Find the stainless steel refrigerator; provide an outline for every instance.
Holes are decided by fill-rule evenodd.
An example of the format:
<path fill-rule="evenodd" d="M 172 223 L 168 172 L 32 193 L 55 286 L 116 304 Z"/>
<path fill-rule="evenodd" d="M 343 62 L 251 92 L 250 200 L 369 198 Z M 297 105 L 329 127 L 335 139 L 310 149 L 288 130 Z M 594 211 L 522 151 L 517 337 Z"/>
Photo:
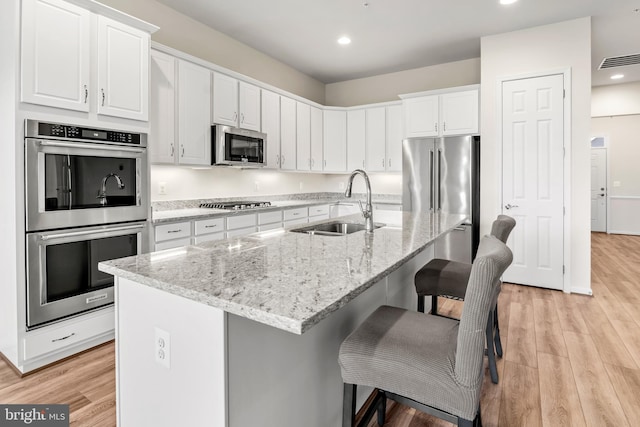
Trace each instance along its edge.
<path fill-rule="evenodd" d="M 475 255 L 479 241 L 479 170 L 480 136 L 460 136 L 441 138 L 411 138 L 403 141 L 403 211 L 442 212 L 467 215 L 467 219 L 464 224 L 436 241 L 436 257 L 471 263 Z"/>

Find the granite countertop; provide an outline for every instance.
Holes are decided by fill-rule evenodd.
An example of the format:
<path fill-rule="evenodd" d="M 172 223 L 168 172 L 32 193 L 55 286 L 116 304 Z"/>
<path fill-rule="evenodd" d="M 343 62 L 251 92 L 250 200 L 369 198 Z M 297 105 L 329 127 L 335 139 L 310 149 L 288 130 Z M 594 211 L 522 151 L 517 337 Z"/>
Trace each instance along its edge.
<path fill-rule="evenodd" d="M 269 211 L 296 207 L 317 206 L 315 205 L 346 203 L 351 204 L 357 204 L 357 198 L 349 199 L 345 198 L 341 199 L 330 198 L 332 199 L 293 200 L 277 200 L 271 201 L 271 207 L 255 208 L 248 210 L 237 210 L 239 211 L 221 209 L 201 208 L 193 207 L 162 210 L 153 212 L 151 222 L 154 224 L 159 224 L 173 222 L 183 220 L 189 220 L 219 217 Z M 401 204 L 401 202 L 392 200 L 384 199 L 377 200 L 373 198 L 372 203 L 395 204 Z"/>
<path fill-rule="evenodd" d="M 99 263 L 101 271 L 222 309 L 230 313 L 297 334 L 301 334 L 350 301 L 424 249 L 439 236 L 462 223 L 466 216 L 458 215 L 385 211 L 376 215 L 375 221 L 388 224 L 369 235 L 362 231 L 343 236 L 326 236 L 302 234 L 283 230 L 258 233 L 248 236 L 130 257 Z M 361 222 L 361 215 L 353 215 L 342 219 Z"/>

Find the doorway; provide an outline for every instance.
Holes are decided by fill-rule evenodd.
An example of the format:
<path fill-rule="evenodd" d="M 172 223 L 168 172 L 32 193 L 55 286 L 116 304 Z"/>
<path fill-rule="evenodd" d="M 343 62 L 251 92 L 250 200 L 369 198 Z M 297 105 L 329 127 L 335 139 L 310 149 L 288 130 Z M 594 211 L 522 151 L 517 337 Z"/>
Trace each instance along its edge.
<path fill-rule="evenodd" d="M 607 165 L 607 149 L 604 145 L 604 139 L 601 137 L 592 138 L 592 147 L 594 147 L 594 143 L 599 144 L 602 139 L 602 148 L 591 148 L 591 232 L 607 232 L 607 214 L 608 212 L 607 205 L 608 192 L 607 179 L 608 170 Z"/>
<path fill-rule="evenodd" d="M 502 81 L 502 213 L 515 217 L 517 224 L 509 239 L 514 258 L 512 265 L 504 274 L 504 281 L 514 283 L 554 289 L 564 289 L 564 143 L 565 138 L 564 119 L 564 74 L 552 74 L 526 78 Z"/>

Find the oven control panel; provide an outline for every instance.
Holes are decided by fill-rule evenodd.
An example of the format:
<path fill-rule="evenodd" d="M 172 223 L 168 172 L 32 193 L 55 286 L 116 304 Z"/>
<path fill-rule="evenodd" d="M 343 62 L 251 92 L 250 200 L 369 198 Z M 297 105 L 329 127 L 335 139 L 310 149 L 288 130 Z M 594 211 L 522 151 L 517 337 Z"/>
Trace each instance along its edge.
<path fill-rule="evenodd" d="M 51 137 L 86 141 L 146 146 L 146 134 L 113 130 L 90 128 L 72 125 L 27 120 L 26 129 L 26 137 Z"/>

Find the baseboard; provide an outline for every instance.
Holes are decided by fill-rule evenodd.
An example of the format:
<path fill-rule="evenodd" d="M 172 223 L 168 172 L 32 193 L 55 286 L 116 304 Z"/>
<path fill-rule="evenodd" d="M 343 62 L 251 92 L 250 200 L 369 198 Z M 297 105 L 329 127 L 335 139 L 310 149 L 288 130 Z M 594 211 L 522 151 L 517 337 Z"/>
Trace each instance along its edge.
<path fill-rule="evenodd" d="M 608 229 L 607 234 L 614 234 L 629 235 L 633 235 L 637 236 L 640 235 L 640 232 L 636 231 L 629 231 L 613 230 L 609 230 Z"/>
<path fill-rule="evenodd" d="M 581 287 L 572 287 L 571 289 L 571 293 L 586 295 L 591 296 L 593 295 L 592 290 L 591 288 Z"/>

